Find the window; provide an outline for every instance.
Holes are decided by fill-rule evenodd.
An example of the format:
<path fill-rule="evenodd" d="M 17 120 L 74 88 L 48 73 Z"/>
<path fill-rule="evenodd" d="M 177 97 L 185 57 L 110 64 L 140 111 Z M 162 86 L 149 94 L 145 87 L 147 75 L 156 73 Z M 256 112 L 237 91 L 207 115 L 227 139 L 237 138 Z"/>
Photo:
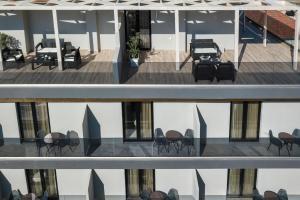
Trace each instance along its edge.
<path fill-rule="evenodd" d="M 26 174 L 29 192 L 34 194 L 39 197 L 43 197 L 44 192 L 47 192 L 49 199 L 53 199 L 54 200 L 58 199 L 57 181 L 56 178 L 56 172 L 57 171 L 48 169 L 50 170 L 45 169 L 41 170 L 35 169 L 31 169 L 33 170 L 26 170 Z"/>
<path fill-rule="evenodd" d="M 154 179 L 155 181 L 154 174 L 154 170 L 150 169 L 127 169 L 126 171 L 125 169 L 126 187 L 126 195 L 127 199 L 134 199 L 138 198 L 141 193 L 141 192 L 146 190 L 150 192 L 154 191 L 155 190 L 155 186 Z"/>
<path fill-rule="evenodd" d="M 252 197 L 253 191 L 256 187 L 256 176 L 257 172 L 256 169 L 229 169 L 228 172 L 228 179 L 227 192 L 227 196 L 234 197 Z"/>
<path fill-rule="evenodd" d="M 152 103 L 127 102 L 123 104 L 123 114 L 124 140 L 127 141 L 137 141 L 152 140 L 153 138 L 153 107 Z"/>
<path fill-rule="evenodd" d="M 18 114 L 21 133 L 21 136 L 23 140 L 31 140 L 35 138 L 39 130 L 43 130 L 46 134 L 50 132 L 50 125 L 49 120 L 48 107 L 47 103 L 43 102 L 39 102 L 37 103 L 17 103 L 16 105 Z"/>
<path fill-rule="evenodd" d="M 243 102 L 241 103 L 232 103 L 231 106 L 231 114 L 230 135 L 230 140 L 238 140 L 245 141 L 254 140 L 254 141 L 258 139 L 259 130 L 260 116 L 260 111 L 261 107 L 260 103 L 256 102 Z"/>

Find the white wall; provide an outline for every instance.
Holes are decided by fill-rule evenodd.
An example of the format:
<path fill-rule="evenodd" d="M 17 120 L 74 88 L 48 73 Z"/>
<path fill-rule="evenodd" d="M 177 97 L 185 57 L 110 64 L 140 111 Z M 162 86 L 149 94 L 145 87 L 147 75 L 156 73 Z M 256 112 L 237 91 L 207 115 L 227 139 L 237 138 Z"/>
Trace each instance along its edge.
<path fill-rule="evenodd" d="M 80 11 L 68 11 L 64 10 L 62 11 L 58 11 L 58 15 L 59 35 L 60 38 L 64 39 L 65 42 L 71 42 L 73 46 L 78 47 L 82 50 L 83 49 L 89 50 L 90 49 L 90 45 L 89 36 L 87 33 L 87 25 L 86 12 Z"/>
<path fill-rule="evenodd" d="M 60 198 L 60 199 L 65 200 L 83 200 L 88 199 L 88 190 L 90 179 L 91 170 L 89 169 L 57 169 L 56 171 L 57 181 L 57 185 Z"/>
<path fill-rule="evenodd" d="M 299 185 L 300 175 L 300 169 L 258 169 L 257 176 L 257 185 L 256 183 L 257 188 L 262 195 L 266 190 L 270 190 L 276 192 L 278 192 L 279 189 L 283 189 L 287 190 L 287 194 L 290 195 L 300 195 Z"/>
<path fill-rule="evenodd" d="M 151 11 L 151 32 L 152 48 L 154 49 L 175 50 L 175 18 L 174 11 Z"/>
<path fill-rule="evenodd" d="M 15 103 L 0 103 L 0 124 L 2 127 L 3 137 L 6 138 L 20 138 L 20 134 L 19 130 L 17 113 Z M 1 135 L 1 131 L 0 133 Z"/>
<path fill-rule="evenodd" d="M 97 11 L 98 19 L 98 27 L 100 43 L 100 48 L 101 50 L 106 49 L 115 49 L 115 39 L 114 20 L 114 15 L 113 11 L 107 10 L 100 10 L 102 11 Z"/>
<path fill-rule="evenodd" d="M 202 115 L 203 122 L 206 124 L 207 130 L 207 137 L 210 138 L 229 138 L 230 122 L 230 103 L 197 103 L 198 111 L 199 109 L 200 119 Z M 196 105 L 194 109 L 195 109 L 194 113 L 196 120 L 197 120 L 199 116 L 197 112 Z M 200 131 L 196 131 L 197 134 Z"/>
<path fill-rule="evenodd" d="M 117 195 L 123 197 L 125 197 L 120 199 L 125 199 L 126 194 L 125 181 L 125 171 L 122 169 L 95 169 L 96 172 L 99 178 L 100 178 L 104 185 L 105 195 L 108 196 Z"/>
<path fill-rule="evenodd" d="M 186 129 L 193 129 L 194 127 L 193 111 L 195 104 L 193 103 L 180 103 L 160 102 L 158 103 L 154 102 L 153 105 L 154 125 L 154 129 L 158 128 L 162 129 L 164 133 L 169 130 L 176 130 L 182 133 L 183 134 L 185 133 Z"/>
<path fill-rule="evenodd" d="M 274 135 L 277 136 L 278 133 L 283 131 L 286 132 L 292 133 L 292 131 L 296 128 L 300 128 L 300 103 L 294 103 L 285 102 L 281 103 L 262 103 L 261 112 L 260 134 L 260 137 L 269 137 L 267 132 L 271 129 L 272 130 Z"/>
<path fill-rule="evenodd" d="M 224 48 L 229 49 L 234 49 L 234 12 L 232 11 L 186 11 L 186 20 L 187 40 L 188 46 L 192 38 L 199 39 L 213 39 L 219 46 L 222 52 Z"/>
<path fill-rule="evenodd" d="M 0 14 L 0 32 L 6 33 L 7 34 L 13 37 L 17 40 L 19 44 L 19 48 L 21 48 L 22 49 L 24 54 L 27 53 L 26 42 L 25 37 L 26 39 L 24 28 L 24 23 L 23 16 L 25 12 L 26 11 L 1 11 Z"/>
<path fill-rule="evenodd" d="M 122 120 L 122 110 L 121 103 L 48 103 L 50 120 L 51 127 L 51 131 L 57 131 L 65 133 L 69 130 L 73 130 L 77 132 L 80 137 L 83 137 L 83 131 L 82 126 L 87 104 L 100 125 L 102 139 L 103 138 L 111 138 L 116 137 L 121 138 L 123 137 Z"/>
<path fill-rule="evenodd" d="M 221 195 L 224 197 L 218 197 L 226 199 L 227 189 L 227 169 L 197 169 L 198 172 L 205 184 L 205 195 Z"/>
<path fill-rule="evenodd" d="M 195 170 L 193 169 L 155 169 L 155 184 L 156 184 L 155 188 L 156 190 L 160 190 L 166 193 L 172 188 L 176 188 L 179 194 L 180 195 L 193 195 L 194 190 L 193 187 L 195 187 L 193 183 L 193 175 L 195 174 Z"/>
<path fill-rule="evenodd" d="M 27 194 L 28 192 L 27 183 L 26 179 L 25 170 L 23 169 L 2 169 L 0 170 L 5 177 L 11 185 L 11 189 L 14 190 L 18 190 L 18 189 L 22 192 L 20 193 Z"/>

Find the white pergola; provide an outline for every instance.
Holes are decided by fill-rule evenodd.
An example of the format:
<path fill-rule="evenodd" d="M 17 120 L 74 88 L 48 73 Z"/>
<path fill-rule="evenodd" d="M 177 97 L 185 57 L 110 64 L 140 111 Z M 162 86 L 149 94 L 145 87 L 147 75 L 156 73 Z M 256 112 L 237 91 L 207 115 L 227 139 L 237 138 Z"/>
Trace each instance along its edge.
<path fill-rule="evenodd" d="M 260 10 L 264 11 L 273 10 L 296 10 L 296 20 L 294 40 L 293 63 L 293 68 L 297 70 L 298 54 L 298 48 L 299 24 L 300 16 L 299 7 L 296 5 L 284 0 L 0 0 L 0 10 L 4 11 L 19 10 L 47 10 L 52 11 L 56 44 L 59 54 L 61 49 L 59 39 L 58 21 L 57 16 L 57 11 L 70 10 L 86 10 L 90 11 L 101 10 L 114 10 L 114 15 L 116 46 L 120 48 L 119 20 L 118 11 L 127 10 L 171 10 L 175 12 L 175 30 L 176 64 L 176 69 L 180 69 L 179 32 L 179 11 L 200 10 L 231 10 L 235 12 L 235 26 L 234 31 L 235 35 L 234 40 L 234 62 L 238 64 L 239 50 L 238 46 L 239 42 L 239 12 L 249 10 Z M 267 15 L 265 15 L 264 24 L 263 45 L 267 46 Z M 58 55 L 58 66 L 61 71 L 62 69 L 62 62 L 61 55 Z M 0 69 L 4 69 L 1 57 Z"/>

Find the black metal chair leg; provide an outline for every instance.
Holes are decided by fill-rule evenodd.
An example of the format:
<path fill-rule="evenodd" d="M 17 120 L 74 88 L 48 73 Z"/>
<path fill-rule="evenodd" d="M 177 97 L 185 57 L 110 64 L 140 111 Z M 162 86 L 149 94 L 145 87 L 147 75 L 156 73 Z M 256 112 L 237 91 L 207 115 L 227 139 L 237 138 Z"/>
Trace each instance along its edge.
<path fill-rule="evenodd" d="M 271 142 L 267 148 L 267 150 L 269 150 L 271 145 Z"/>

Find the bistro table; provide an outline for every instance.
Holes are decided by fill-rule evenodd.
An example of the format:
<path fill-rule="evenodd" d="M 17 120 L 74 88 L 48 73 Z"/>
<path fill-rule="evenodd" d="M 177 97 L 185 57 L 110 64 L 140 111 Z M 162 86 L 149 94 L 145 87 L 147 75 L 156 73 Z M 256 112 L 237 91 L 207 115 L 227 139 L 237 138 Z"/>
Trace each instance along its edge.
<path fill-rule="evenodd" d="M 65 144 L 66 137 L 63 133 L 57 132 L 52 132 L 48 134 L 44 137 L 44 141 L 48 146 L 49 144 L 49 149 L 54 148 L 54 151 L 56 146 L 58 148 L 60 153 L 61 153 L 62 148 Z"/>
<path fill-rule="evenodd" d="M 183 135 L 179 132 L 175 130 L 170 130 L 166 132 L 166 140 L 167 140 L 169 144 L 173 144 L 177 152 L 178 154 L 179 152 L 179 141 L 180 143 L 183 137 Z"/>
<path fill-rule="evenodd" d="M 160 191 L 153 191 L 155 192 L 151 192 L 150 195 L 150 200 L 165 200 L 165 199 L 167 196 L 168 195 L 164 192 Z"/>
<path fill-rule="evenodd" d="M 264 194 L 264 200 L 278 200 L 278 196 L 275 192 L 271 191 L 265 191 Z"/>
<path fill-rule="evenodd" d="M 295 137 L 292 135 L 286 132 L 280 132 L 278 135 L 279 139 L 283 141 L 284 145 L 285 146 L 286 146 L 289 156 L 290 156 L 290 152 L 288 146 L 290 143 L 291 147 L 291 151 L 292 149 L 293 142 Z"/>

